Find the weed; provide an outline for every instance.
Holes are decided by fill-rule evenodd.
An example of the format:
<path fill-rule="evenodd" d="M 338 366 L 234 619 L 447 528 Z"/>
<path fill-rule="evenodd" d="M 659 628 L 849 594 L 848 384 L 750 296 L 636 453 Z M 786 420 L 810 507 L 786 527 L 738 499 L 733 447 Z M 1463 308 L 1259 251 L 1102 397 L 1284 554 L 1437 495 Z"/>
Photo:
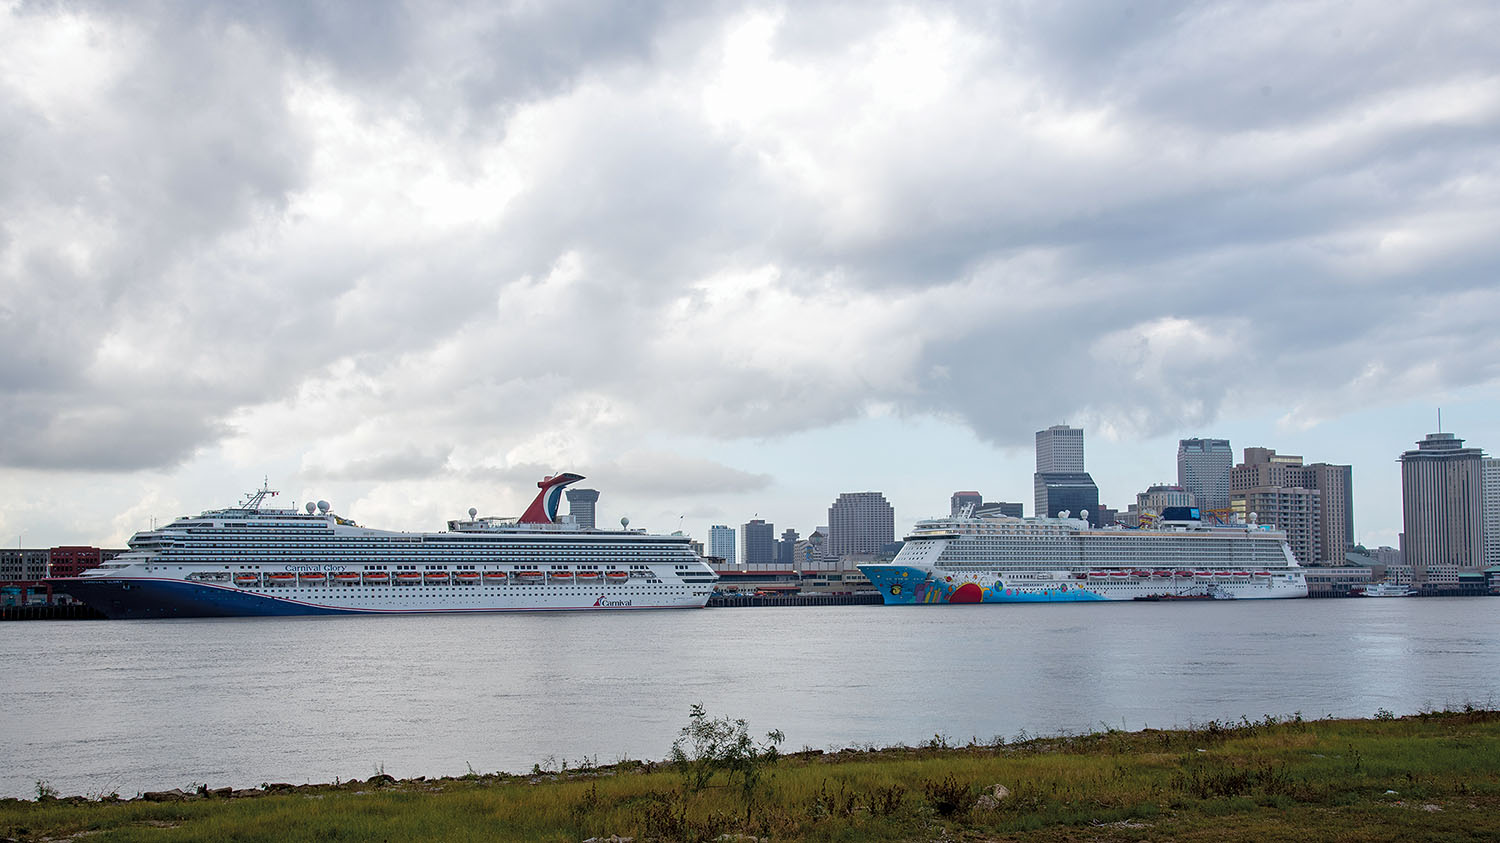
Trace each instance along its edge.
<path fill-rule="evenodd" d="M 901 809 L 906 793 L 906 788 L 899 784 L 893 784 L 889 786 L 878 787 L 872 792 L 870 803 L 871 812 L 878 816 L 885 817 L 894 815 Z"/>
<path fill-rule="evenodd" d="M 971 785 L 959 781 L 952 773 L 941 779 L 930 779 L 924 782 L 923 787 L 927 802 L 942 816 L 948 817 L 965 810 L 972 806 L 975 796 Z"/>

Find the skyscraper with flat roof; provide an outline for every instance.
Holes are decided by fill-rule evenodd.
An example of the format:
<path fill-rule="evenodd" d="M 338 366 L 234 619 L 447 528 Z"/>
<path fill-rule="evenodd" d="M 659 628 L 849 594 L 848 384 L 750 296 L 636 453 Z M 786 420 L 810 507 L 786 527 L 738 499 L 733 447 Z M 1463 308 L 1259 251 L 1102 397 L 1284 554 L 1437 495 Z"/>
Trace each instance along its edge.
<path fill-rule="evenodd" d="M 1404 555 L 1406 564 L 1413 568 L 1419 586 L 1428 591 L 1439 591 L 1458 587 L 1458 572 L 1480 570 L 1484 562 L 1484 535 L 1482 517 L 1482 448 L 1463 448 L 1463 440 L 1450 433 L 1431 433 L 1400 457 L 1402 481 Z"/>
<path fill-rule="evenodd" d="M 1233 465 L 1232 452 L 1228 439 L 1217 439 L 1191 438 L 1180 440 L 1177 455 L 1178 485 L 1192 495 L 1194 504 L 1203 510 L 1223 510 L 1229 508 L 1230 472 Z"/>
<path fill-rule="evenodd" d="M 732 566 L 736 562 L 735 529 L 725 525 L 712 525 L 709 532 L 709 556 L 720 558 Z"/>
<path fill-rule="evenodd" d="M 1500 565 L 1500 458 L 1486 458 L 1481 461 L 1482 492 L 1483 500 L 1484 558 L 1486 567 Z"/>
<path fill-rule="evenodd" d="M 769 567 L 775 562 L 774 525 L 761 519 L 753 519 L 743 525 L 740 532 L 740 549 L 739 564 L 746 567 L 756 566 Z"/>
<path fill-rule="evenodd" d="M 1063 424 L 1050 427 L 1036 432 L 1035 436 L 1036 448 L 1036 473 L 1069 473 L 1084 472 L 1084 445 L 1083 430 Z"/>
<path fill-rule="evenodd" d="M 827 553 L 836 559 L 849 554 L 874 554 L 884 545 L 894 542 L 894 510 L 880 492 L 841 493 L 829 509 Z"/>
<path fill-rule="evenodd" d="M 1067 511 L 1071 517 L 1081 517 L 1086 510 L 1089 522 L 1095 526 L 1100 525 L 1098 488 L 1084 467 L 1084 450 L 1083 429 L 1058 424 L 1036 432 L 1036 472 L 1034 476 L 1034 516 L 1055 517 L 1062 511 Z"/>

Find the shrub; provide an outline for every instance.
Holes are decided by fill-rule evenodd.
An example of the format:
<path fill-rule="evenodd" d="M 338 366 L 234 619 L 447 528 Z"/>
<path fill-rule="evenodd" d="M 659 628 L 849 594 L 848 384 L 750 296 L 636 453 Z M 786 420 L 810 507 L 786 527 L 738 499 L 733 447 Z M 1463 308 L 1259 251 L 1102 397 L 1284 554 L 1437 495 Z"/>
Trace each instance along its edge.
<path fill-rule="evenodd" d="M 748 820 L 766 767 L 774 764 L 779 757 L 778 745 L 784 741 L 784 735 L 779 729 L 768 732 L 764 743 L 758 744 L 750 737 L 745 719 L 709 718 L 701 703 L 691 706 L 689 723 L 681 729 L 679 738 L 672 745 L 670 759 L 682 776 L 685 789 L 696 792 L 706 788 L 721 771 L 731 785 L 738 781 Z"/>

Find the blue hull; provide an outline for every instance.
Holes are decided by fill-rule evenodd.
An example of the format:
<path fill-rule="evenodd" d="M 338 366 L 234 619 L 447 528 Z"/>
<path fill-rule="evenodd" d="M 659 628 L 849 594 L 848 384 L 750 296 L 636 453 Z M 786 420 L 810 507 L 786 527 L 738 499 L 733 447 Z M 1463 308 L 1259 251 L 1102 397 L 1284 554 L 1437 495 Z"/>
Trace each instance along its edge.
<path fill-rule="evenodd" d="M 1061 583 L 1045 589 L 1029 590 L 1013 589 L 998 579 L 986 586 L 971 582 L 956 582 L 931 576 L 929 571 L 913 567 L 886 565 L 873 565 L 859 567 L 882 595 L 885 605 L 900 605 L 963 603 L 1037 603 L 1106 601 L 1106 597 L 1075 585 Z"/>
<path fill-rule="evenodd" d="M 327 608 L 235 590 L 173 580 L 150 580 L 60 579 L 54 581 L 54 591 L 67 594 L 113 619 L 280 616 L 362 614 L 358 611 Z"/>

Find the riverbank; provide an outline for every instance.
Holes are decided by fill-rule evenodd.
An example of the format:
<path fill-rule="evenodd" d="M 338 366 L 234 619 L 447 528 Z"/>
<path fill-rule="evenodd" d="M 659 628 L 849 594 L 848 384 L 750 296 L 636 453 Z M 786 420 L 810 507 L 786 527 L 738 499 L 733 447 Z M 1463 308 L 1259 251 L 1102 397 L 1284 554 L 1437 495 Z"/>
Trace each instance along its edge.
<path fill-rule="evenodd" d="M 1468 710 L 1366 720 L 1249 720 L 1182 730 L 1113 731 L 988 745 L 948 746 L 940 737 L 922 746 L 791 753 L 759 769 L 748 792 L 742 778 L 715 777 L 696 791 L 670 763 L 626 762 L 608 766 L 400 781 L 386 776 L 322 785 L 271 784 L 240 791 L 199 786 L 123 800 L 113 795 L 60 798 L 40 782 L 36 800 L 0 800 L 0 836 L 18 840 L 391 840 L 481 840 L 578 841 L 615 836 L 647 840 L 742 840 L 1007 840 L 1025 834 L 1027 840 L 1138 840 L 1431 840 L 1500 838 L 1500 711 Z"/>

